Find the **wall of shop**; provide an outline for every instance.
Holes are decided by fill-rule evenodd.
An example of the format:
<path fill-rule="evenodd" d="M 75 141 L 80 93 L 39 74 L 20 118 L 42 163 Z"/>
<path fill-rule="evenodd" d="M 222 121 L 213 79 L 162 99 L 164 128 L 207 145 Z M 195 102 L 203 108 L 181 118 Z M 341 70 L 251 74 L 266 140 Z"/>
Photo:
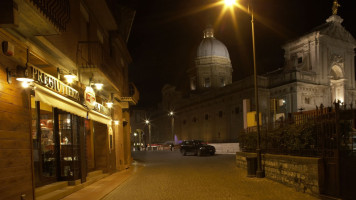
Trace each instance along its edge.
<path fill-rule="evenodd" d="M 123 133 L 124 149 L 124 153 L 125 157 L 124 164 L 127 169 L 130 164 L 131 166 L 132 161 L 131 150 L 131 139 L 130 135 L 131 133 L 130 116 L 129 110 L 124 110 L 123 113 L 123 119 L 127 120 L 124 122 L 123 123 Z"/>
<path fill-rule="evenodd" d="M 123 170 L 124 168 L 124 144 L 123 129 L 122 114 L 122 109 L 120 105 L 118 104 L 117 103 L 114 107 L 113 119 L 116 120 L 118 120 L 118 124 L 113 123 L 115 124 L 113 125 L 114 137 L 114 149 L 116 156 L 116 170 Z"/>
<path fill-rule="evenodd" d="M 96 122 L 93 122 L 94 130 L 94 155 L 95 169 L 98 170 L 103 170 L 106 174 L 108 171 L 108 159 L 107 154 L 108 146 L 107 129 L 107 125 L 105 124 L 100 123 Z"/>
<path fill-rule="evenodd" d="M 30 137 L 31 121 L 29 90 L 23 89 L 19 83 L 13 79 L 12 85 L 8 83 L 7 80 L 6 67 L 16 67 L 16 63 L 12 62 L 1 52 L 0 55 L 0 182 L 2 183 L 0 186 L 0 199 L 20 199 L 21 195 L 25 196 L 27 200 L 33 199 L 33 191 L 32 164 L 31 141 Z M 4 40 L 4 36 L 0 33 L 0 43 Z"/>

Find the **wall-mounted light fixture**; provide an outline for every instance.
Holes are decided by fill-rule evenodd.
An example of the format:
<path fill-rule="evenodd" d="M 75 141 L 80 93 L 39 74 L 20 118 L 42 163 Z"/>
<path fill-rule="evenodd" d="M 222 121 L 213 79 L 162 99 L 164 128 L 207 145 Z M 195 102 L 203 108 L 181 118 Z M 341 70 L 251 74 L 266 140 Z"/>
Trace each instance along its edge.
<path fill-rule="evenodd" d="M 110 99 L 106 104 L 108 108 L 112 108 L 113 104 L 113 93 L 111 93 L 110 97 L 111 101 Z"/>
<path fill-rule="evenodd" d="M 22 87 L 26 88 L 29 87 L 30 83 L 34 81 L 33 77 L 32 79 L 32 74 L 28 69 L 29 55 L 29 51 L 27 48 L 27 56 L 26 63 L 25 67 L 17 65 L 16 69 L 12 70 L 8 68 L 6 69 L 7 75 L 7 81 L 10 85 L 12 82 L 11 78 L 16 76 L 16 80 L 20 82 L 22 82 Z"/>
<path fill-rule="evenodd" d="M 115 125 L 119 125 L 119 120 L 114 120 Z"/>
<path fill-rule="evenodd" d="M 113 102 L 107 102 L 106 104 L 108 108 L 111 108 L 113 106 Z"/>
<path fill-rule="evenodd" d="M 30 83 L 34 81 L 31 75 L 26 67 L 18 66 L 17 67 L 15 70 L 12 70 L 8 68 L 6 69 L 7 75 L 7 81 L 10 85 L 12 82 L 11 78 L 14 77 L 16 77 L 16 80 L 20 82 L 22 82 L 22 87 L 27 88 L 30 84 Z"/>
<path fill-rule="evenodd" d="M 67 82 L 68 83 L 72 83 L 73 81 L 77 76 L 76 76 L 73 74 L 70 73 L 63 76 L 66 78 Z"/>
<path fill-rule="evenodd" d="M 95 86 L 97 90 L 101 90 L 103 88 L 103 84 L 101 83 L 94 83 Z"/>
<path fill-rule="evenodd" d="M 89 85 L 92 86 L 94 85 L 97 90 L 101 90 L 103 87 L 105 85 L 98 80 L 95 80 L 94 78 L 94 74 L 92 74 L 92 75 L 89 79 Z"/>

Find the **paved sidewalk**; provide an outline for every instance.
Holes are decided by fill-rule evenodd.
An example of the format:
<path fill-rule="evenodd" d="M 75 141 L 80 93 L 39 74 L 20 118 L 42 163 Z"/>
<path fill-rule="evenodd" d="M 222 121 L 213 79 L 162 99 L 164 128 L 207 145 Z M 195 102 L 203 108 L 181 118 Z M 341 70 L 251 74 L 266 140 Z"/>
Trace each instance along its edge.
<path fill-rule="evenodd" d="M 261 179 L 257 178 L 248 178 L 246 169 L 237 168 L 234 161 L 236 159 L 234 155 L 228 155 L 204 156 L 200 157 L 194 156 L 183 156 L 178 152 L 168 152 L 160 151 L 158 152 L 135 152 L 134 158 L 141 163 L 145 163 L 145 167 L 135 174 L 105 197 L 103 200 L 183 200 L 198 200 L 202 199 L 207 200 L 317 200 L 318 198 L 301 192 L 297 192 L 295 188 L 289 187 L 265 178 Z"/>
<path fill-rule="evenodd" d="M 184 157 L 178 153 L 170 152 L 146 153 L 141 151 L 142 157 L 137 156 L 137 162 L 134 162 L 129 169 L 115 173 L 96 182 L 62 199 L 65 200 L 98 200 L 102 199 L 109 200 L 125 199 L 132 200 L 142 200 L 157 199 L 161 200 L 192 199 L 207 199 L 215 200 L 219 199 L 260 200 L 317 200 L 318 198 L 299 192 L 294 189 L 268 179 L 246 178 L 246 170 L 238 168 L 229 160 L 231 156 L 201 157 L 190 156 Z M 204 159 L 212 163 L 201 164 Z"/>
<path fill-rule="evenodd" d="M 133 165 L 128 169 L 121 171 L 117 172 L 98 181 L 62 199 L 65 200 L 79 200 L 83 199 L 88 200 L 99 200 L 103 198 L 112 191 L 123 183 L 135 173 L 140 170 L 140 169 L 144 166 L 133 163 Z"/>

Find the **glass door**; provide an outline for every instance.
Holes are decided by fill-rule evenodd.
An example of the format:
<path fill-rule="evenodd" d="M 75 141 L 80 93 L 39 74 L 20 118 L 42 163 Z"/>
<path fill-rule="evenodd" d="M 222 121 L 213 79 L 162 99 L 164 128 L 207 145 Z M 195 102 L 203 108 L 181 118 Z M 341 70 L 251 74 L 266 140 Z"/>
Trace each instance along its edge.
<path fill-rule="evenodd" d="M 58 113 L 59 138 L 60 142 L 60 175 L 62 180 L 75 180 L 79 178 L 80 168 L 80 149 L 79 140 L 78 121 L 78 117 L 63 111 L 59 110 Z"/>

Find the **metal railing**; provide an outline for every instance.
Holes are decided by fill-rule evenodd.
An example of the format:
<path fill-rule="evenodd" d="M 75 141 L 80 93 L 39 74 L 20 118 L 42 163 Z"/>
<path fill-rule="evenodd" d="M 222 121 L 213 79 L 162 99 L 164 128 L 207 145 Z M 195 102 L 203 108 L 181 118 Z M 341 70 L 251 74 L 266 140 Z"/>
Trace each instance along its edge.
<path fill-rule="evenodd" d="M 66 26 L 70 19 L 70 4 L 69 0 L 30 0 L 46 17 L 49 20 L 61 31 L 65 31 L 66 30 Z"/>
<path fill-rule="evenodd" d="M 352 156 L 356 156 L 356 148 L 354 148 L 354 131 L 355 123 L 356 110 L 351 107 L 336 105 L 335 103 L 335 107 L 321 108 L 316 110 L 300 112 L 291 114 L 287 119 L 278 121 L 261 127 L 261 148 L 264 153 L 292 155 L 298 156 L 319 157 Z M 256 131 L 252 128 L 245 130 L 246 132 L 240 134 L 239 141 L 243 150 L 247 152 L 253 152 L 256 150 L 257 136 Z"/>

